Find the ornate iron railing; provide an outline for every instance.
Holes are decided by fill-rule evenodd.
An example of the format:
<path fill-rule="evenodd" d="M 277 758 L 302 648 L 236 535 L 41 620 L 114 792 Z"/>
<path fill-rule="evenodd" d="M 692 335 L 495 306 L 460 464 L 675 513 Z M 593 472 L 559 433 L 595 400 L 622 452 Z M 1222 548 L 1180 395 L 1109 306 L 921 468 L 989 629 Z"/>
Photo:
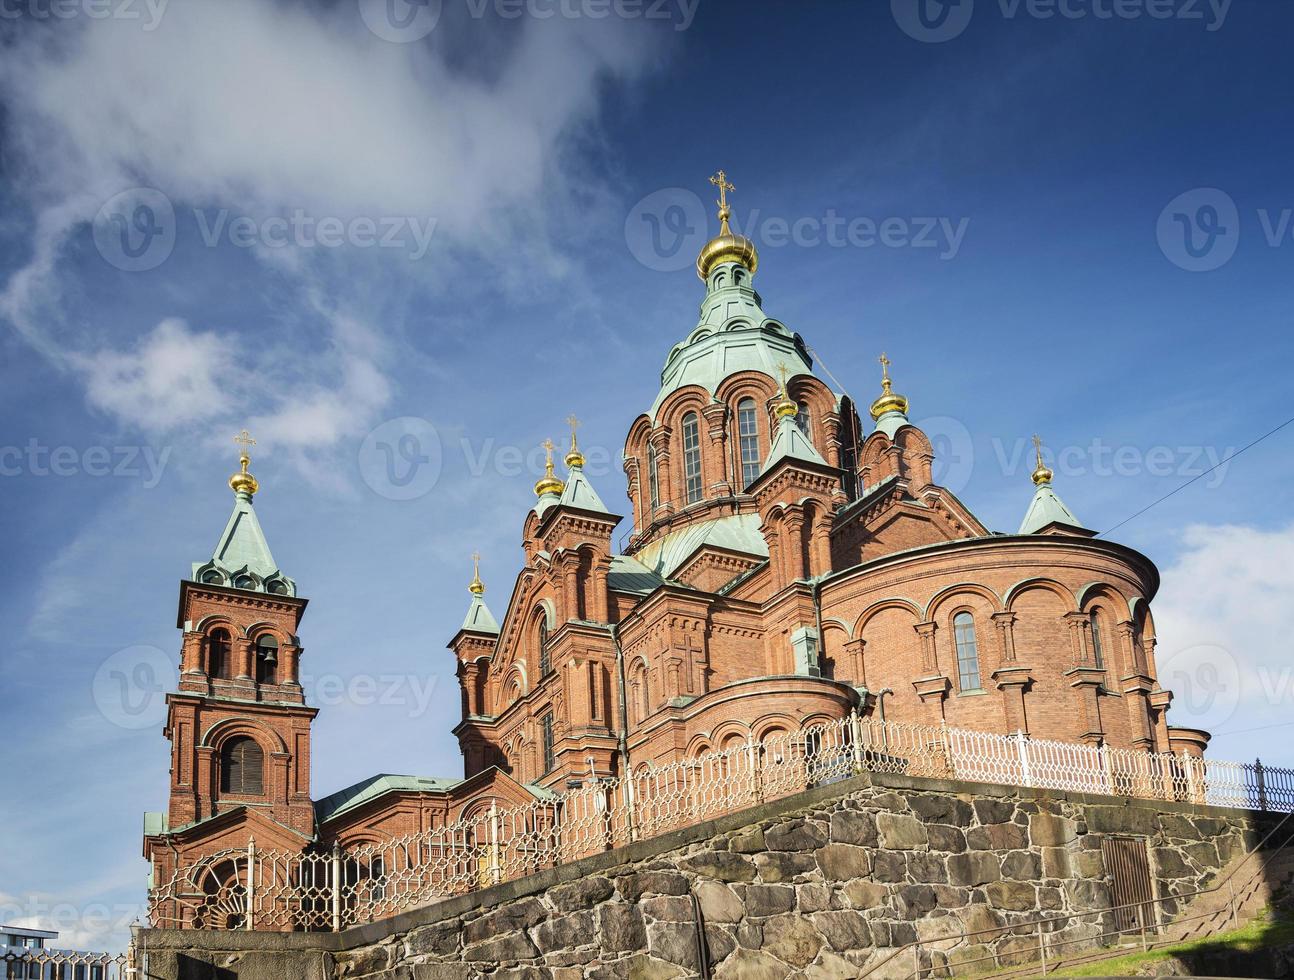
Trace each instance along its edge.
<path fill-rule="evenodd" d="M 856 716 L 733 746 L 663 766 L 641 765 L 626 777 L 607 778 L 533 804 L 503 810 L 493 804 L 446 825 L 381 843 L 294 853 L 243 848 L 222 851 L 180 868 L 150 893 L 150 914 L 154 927 L 285 931 L 336 930 L 389 917 L 443 898 L 468 892 L 864 772 L 892 773 L 1151 799 L 1176 800 L 1281 812 L 1294 812 L 1294 769 L 1116 749 L 953 728 L 873 721 Z"/>

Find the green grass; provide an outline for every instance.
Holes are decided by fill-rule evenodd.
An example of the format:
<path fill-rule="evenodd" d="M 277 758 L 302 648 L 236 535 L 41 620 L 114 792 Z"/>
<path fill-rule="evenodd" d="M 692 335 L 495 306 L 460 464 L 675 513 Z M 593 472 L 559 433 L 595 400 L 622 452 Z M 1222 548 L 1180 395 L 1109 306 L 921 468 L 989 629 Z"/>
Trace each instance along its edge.
<path fill-rule="evenodd" d="M 1185 958 L 1210 954 L 1225 948 L 1240 952 L 1252 952 L 1266 947 L 1282 945 L 1294 942 L 1294 918 L 1266 910 L 1250 923 L 1238 929 L 1146 952 L 1139 952 L 1066 969 L 1047 975 L 1061 977 L 1132 976 L 1147 965 L 1178 956 Z"/>

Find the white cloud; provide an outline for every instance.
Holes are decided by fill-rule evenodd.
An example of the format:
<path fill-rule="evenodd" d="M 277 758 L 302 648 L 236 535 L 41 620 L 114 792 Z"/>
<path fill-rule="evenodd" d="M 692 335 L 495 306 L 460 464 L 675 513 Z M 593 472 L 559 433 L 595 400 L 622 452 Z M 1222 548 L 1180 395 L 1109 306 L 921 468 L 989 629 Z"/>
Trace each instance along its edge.
<path fill-rule="evenodd" d="M 1169 715 L 1171 724 L 1202 727 L 1215 732 L 1210 753 L 1218 758 L 1263 758 L 1277 763 L 1294 764 L 1294 756 L 1271 747 L 1288 745 L 1294 731 L 1287 723 L 1294 719 L 1294 646 L 1288 623 L 1294 610 L 1294 526 L 1270 530 L 1240 525 L 1191 525 L 1182 534 L 1184 550 L 1174 563 L 1163 570 L 1161 591 L 1152 606 L 1159 640 L 1157 659 L 1161 684 L 1176 694 Z"/>
<path fill-rule="evenodd" d="M 256 219 L 302 210 L 312 218 L 432 221 L 446 258 L 469 255 L 496 265 L 505 284 L 518 276 L 505 254 L 524 254 L 540 276 L 562 275 L 567 269 L 551 230 L 570 218 L 574 194 L 588 198 L 571 139 L 593 120 L 605 77 L 632 77 L 646 67 L 655 42 L 644 24 L 610 19 L 445 22 L 425 44 L 391 44 L 365 30 L 353 3 L 320 8 L 259 0 L 193 0 L 168 6 L 157 30 L 145 31 L 137 21 L 106 19 L 35 25 L 6 46 L 0 74 L 6 150 L 35 217 L 27 264 L 10 277 L 0 297 L 0 312 L 50 361 L 83 377 L 90 403 L 128 423 L 155 428 L 223 419 L 211 394 L 238 386 L 240 373 L 276 374 L 279 366 L 249 362 L 266 353 L 244 344 L 236 370 L 208 323 L 182 324 L 159 308 L 147 337 L 114 343 L 86 339 L 84 325 L 65 322 L 65 292 L 89 287 L 69 274 L 71 243 L 106 201 L 131 186 L 155 186 L 171 200 L 181 220 L 219 209 Z M 331 321 L 331 344 L 302 344 L 295 351 L 298 383 L 289 401 L 264 386 L 246 391 L 245 414 L 256 416 L 267 436 L 288 445 L 319 447 L 361 428 L 390 397 L 382 359 L 360 348 L 381 346 L 322 310 L 314 295 L 325 271 L 336 291 L 353 280 L 337 250 L 259 248 L 249 253 L 301 287 L 306 305 Z M 406 275 L 452 277 L 446 267 L 395 255 L 388 264 Z M 152 281 L 173 288 L 164 266 Z"/>

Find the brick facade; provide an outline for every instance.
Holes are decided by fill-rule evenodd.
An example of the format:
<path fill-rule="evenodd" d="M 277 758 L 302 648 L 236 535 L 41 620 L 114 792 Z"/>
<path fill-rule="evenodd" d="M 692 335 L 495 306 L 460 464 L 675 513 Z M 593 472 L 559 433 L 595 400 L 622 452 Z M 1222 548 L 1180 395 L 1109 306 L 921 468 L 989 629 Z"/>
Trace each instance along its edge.
<path fill-rule="evenodd" d="M 536 506 L 519 521 L 525 562 L 498 626 L 466 625 L 449 643 L 462 693 L 462 719 L 454 729 L 464 757 L 463 779 L 435 786 L 391 785 L 342 807 L 311 804 L 309 772 L 310 709 L 296 684 L 302 599 L 185 582 L 180 586 L 183 670 L 165 730 L 173 749 L 171 797 L 166 825 L 145 837 L 156 872 L 247 839 L 286 849 L 395 837 L 436 826 L 492 800 L 508 805 L 640 765 L 667 763 L 851 713 L 1156 751 L 1202 753 L 1207 734 L 1167 726 L 1170 697 L 1156 682 L 1152 601 L 1159 582 L 1154 564 L 1134 550 L 1060 523 L 1032 534 L 994 535 L 949 491 L 933 483 L 931 440 L 905 418 L 906 401 L 885 389 L 889 414 L 869 435 L 853 404 L 814 376 L 802 339 L 763 315 L 747 268 L 730 261 L 710 270 L 701 326 L 669 355 L 657 404 L 631 424 L 623 453 L 632 528 L 625 555 L 614 554 L 613 535 L 621 518 L 587 502 Z M 222 750 L 234 738 L 254 739 L 265 762 L 259 795 L 222 790 Z M 765 466 L 780 424 L 798 425 L 813 449 Z M 255 650 L 263 635 L 273 635 L 280 657 L 273 677 L 258 677 Z M 749 359 L 767 347 L 761 366 L 711 372 L 678 366 Z M 230 651 L 217 669 L 209 652 L 219 630 Z M 775 378 L 773 358 L 792 361 L 789 379 Z M 790 423 L 776 408 L 788 401 L 799 409 Z"/>

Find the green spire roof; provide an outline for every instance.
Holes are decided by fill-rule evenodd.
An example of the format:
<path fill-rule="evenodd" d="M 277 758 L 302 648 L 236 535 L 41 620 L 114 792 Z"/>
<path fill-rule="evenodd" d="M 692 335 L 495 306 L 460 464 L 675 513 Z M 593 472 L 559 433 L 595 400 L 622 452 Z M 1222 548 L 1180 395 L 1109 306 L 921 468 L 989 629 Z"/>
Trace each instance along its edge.
<path fill-rule="evenodd" d="M 193 581 L 275 594 L 296 595 L 295 583 L 281 573 L 273 557 L 252 504 L 252 495 L 244 490 L 236 491 L 234 508 L 210 560 L 192 565 Z"/>
<path fill-rule="evenodd" d="M 461 627 L 462 630 L 484 633 L 495 634 L 500 633 L 498 623 L 488 608 L 481 594 L 473 593 L 466 616 Z"/>
<path fill-rule="evenodd" d="M 572 507 L 599 513 L 611 514 L 586 477 L 581 464 L 577 464 L 570 467 L 564 489 L 559 500 L 560 505 Z"/>
<path fill-rule="evenodd" d="M 1059 497 L 1048 482 L 1039 485 L 1019 529 L 1019 534 L 1032 534 L 1053 523 L 1057 523 L 1081 529 L 1085 527 Z"/>
<path fill-rule="evenodd" d="M 793 459 L 815 463 L 824 466 L 828 465 L 796 423 L 794 415 L 785 415 L 780 418 L 777 430 L 768 457 L 761 470 L 761 476 L 767 473 L 783 459 Z"/>

